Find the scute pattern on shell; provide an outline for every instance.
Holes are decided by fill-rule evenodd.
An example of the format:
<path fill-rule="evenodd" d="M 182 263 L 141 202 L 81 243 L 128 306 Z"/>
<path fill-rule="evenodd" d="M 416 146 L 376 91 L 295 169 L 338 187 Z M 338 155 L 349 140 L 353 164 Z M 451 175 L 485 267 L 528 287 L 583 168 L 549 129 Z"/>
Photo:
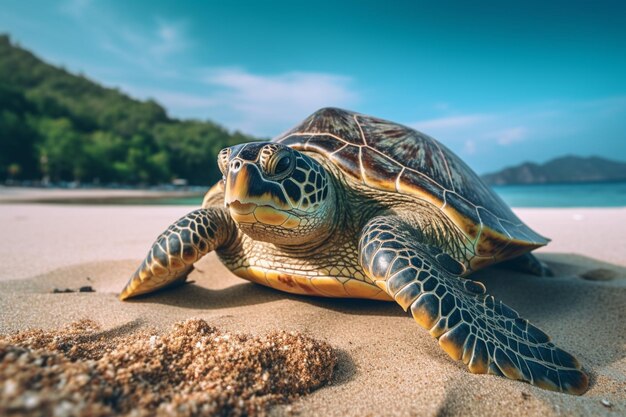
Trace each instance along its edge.
<path fill-rule="evenodd" d="M 495 232 L 506 241 L 515 241 L 537 246 L 543 246 L 549 241 L 525 225 L 498 196 L 455 154 L 432 137 L 402 125 L 376 118 L 336 108 L 325 108 L 316 112 L 295 128 L 274 140 L 299 150 L 315 152 L 326 156 L 347 175 L 373 188 L 413 195 L 424 199 L 440 207 L 467 235 L 478 243 L 485 229 Z"/>

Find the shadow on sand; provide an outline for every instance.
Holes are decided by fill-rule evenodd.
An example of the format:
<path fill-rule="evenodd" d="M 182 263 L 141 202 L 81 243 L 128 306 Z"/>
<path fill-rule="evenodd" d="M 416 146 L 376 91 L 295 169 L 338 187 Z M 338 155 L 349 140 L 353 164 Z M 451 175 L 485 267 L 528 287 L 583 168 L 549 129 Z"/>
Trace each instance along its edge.
<path fill-rule="evenodd" d="M 610 364 L 626 356 L 626 321 L 623 316 L 626 303 L 626 268 L 605 263 L 577 255 L 541 254 L 541 259 L 548 264 L 555 273 L 555 277 L 538 277 L 495 266 L 474 274 L 471 279 L 483 282 L 490 293 L 516 310 L 523 316 L 550 334 L 558 345 L 567 350 L 575 352 L 583 364 L 592 364 L 592 368 L 585 367 L 590 372 L 593 384 L 596 376 L 593 368 Z M 162 291 L 130 301 L 136 303 L 160 303 L 189 309 L 221 309 L 275 302 L 287 299 L 346 314 L 376 316 L 401 316 L 406 315 L 399 306 L 391 302 L 356 299 L 339 299 L 293 295 L 251 283 L 238 283 L 223 289 L 213 290 L 192 283 L 166 291 Z M 595 265 L 614 272 L 614 278 L 596 281 L 582 278 Z"/>

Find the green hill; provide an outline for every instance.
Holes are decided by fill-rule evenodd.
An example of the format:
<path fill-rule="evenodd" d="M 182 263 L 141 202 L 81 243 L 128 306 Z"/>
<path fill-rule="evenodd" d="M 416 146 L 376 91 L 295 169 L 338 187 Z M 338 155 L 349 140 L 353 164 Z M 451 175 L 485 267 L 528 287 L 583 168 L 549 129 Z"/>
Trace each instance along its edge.
<path fill-rule="evenodd" d="M 208 184 L 218 179 L 220 174 L 215 163 L 217 153 L 224 147 L 256 139 L 237 132 L 232 133 L 212 122 L 170 118 L 162 107 L 153 100 L 143 101 L 133 99 L 116 89 L 103 87 L 85 77 L 45 63 L 30 52 L 12 43 L 8 35 L 0 35 L 0 179 L 38 180 L 47 175 L 52 181 L 72 181 L 131 184 L 168 182 L 174 178 L 185 178 L 192 184 Z"/>

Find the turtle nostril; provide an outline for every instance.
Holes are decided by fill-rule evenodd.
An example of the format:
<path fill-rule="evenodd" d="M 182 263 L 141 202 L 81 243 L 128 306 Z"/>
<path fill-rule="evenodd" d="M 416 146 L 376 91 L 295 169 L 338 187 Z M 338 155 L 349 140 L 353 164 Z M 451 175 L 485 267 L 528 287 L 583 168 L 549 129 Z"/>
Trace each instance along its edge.
<path fill-rule="evenodd" d="M 235 160 L 230 163 L 230 170 L 234 172 L 238 171 L 240 169 L 242 165 L 241 161 L 237 160 Z"/>

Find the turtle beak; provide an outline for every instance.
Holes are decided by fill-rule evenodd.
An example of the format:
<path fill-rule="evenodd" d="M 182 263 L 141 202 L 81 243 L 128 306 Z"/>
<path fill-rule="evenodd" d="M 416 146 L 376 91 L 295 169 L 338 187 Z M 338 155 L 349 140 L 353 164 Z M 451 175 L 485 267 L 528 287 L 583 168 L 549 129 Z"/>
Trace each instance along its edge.
<path fill-rule="evenodd" d="M 250 175 L 250 170 L 247 163 L 237 158 L 235 158 L 229 162 L 229 168 L 225 176 L 225 206 L 227 207 L 235 201 L 239 201 L 242 197 L 248 195 L 248 187 Z"/>
<path fill-rule="evenodd" d="M 272 181 L 266 181 L 263 177 L 259 169 L 254 163 L 242 160 L 238 158 L 235 158 L 229 162 L 229 168 L 225 180 L 225 191 L 224 198 L 225 206 L 231 210 L 231 213 L 238 212 L 241 214 L 247 214 L 252 212 L 256 206 L 265 205 L 281 210 L 288 210 L 292 208 L 285 197 L 284 192 L 278 184 Z"/>

